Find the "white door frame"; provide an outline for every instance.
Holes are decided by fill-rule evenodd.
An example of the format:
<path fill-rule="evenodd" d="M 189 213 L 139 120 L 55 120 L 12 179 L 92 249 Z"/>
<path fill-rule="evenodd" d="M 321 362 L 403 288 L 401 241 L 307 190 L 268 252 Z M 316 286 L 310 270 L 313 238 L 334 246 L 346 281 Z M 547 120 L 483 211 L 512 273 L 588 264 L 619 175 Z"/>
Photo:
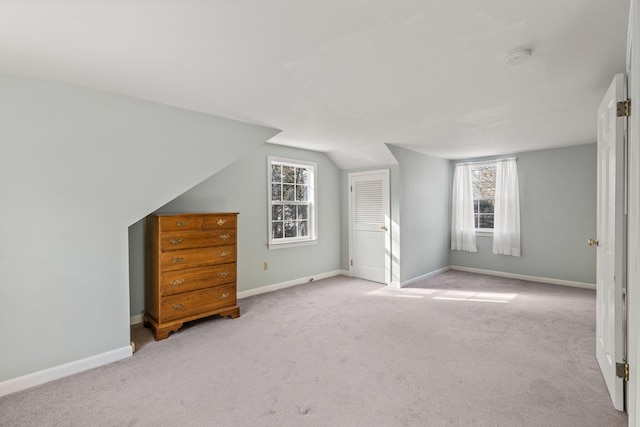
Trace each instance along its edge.
<path fill-rule="evenodd" d="M 392 231 L 390 214 L 391 200 L 390 187 L 386 189 L 389 196 L 389 208 L 386 214 L 385 223 L 386 230 L 385 237 L 385 249 L 386 247 L 384 264 L 385 274 L 385 284 L 390 286 L 391 280 L 391 231 Z M 349 209 L 349 274 L 353 276 L 353 268 L 351 260 L 353 260 L 354 231 L 353 192 L 348 190 L 349 198 L 348 197 Z M 380 169 L 348 173 L 348 181 L 347 185 L 352 186 L 352 177 L 381 174 L 386 174 L 388 183 L 389 183 L 390 173 L 389 169 Z"/>
<path fill-rule="evenodd" d="M 628 211 L 627 224 L 627 357 L 630 371 L 625 404 L 628 415 L 628 426 L 636 426 L 640 421 L 640 415 L 638 411 L 640 404 L 640 368 L 640 341 L 638 335 L 640 331 L 638 324 L 640 320 L 640 243 L 640 116 L 638 106 L 640 99 L 640 0 L 631 0 L 629 27 L 627 42 L 627 60 L 626 67 L 628 96 L 634 104 L 627 125 L 627 207 Z"/>

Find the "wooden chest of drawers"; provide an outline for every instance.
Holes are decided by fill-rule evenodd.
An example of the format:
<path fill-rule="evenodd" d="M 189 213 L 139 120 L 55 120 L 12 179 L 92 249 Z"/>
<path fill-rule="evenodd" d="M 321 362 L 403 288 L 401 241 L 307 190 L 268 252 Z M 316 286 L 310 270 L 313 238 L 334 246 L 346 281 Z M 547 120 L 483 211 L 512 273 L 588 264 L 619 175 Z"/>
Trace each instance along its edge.
<path fill-rule="evenodd" d="M 237 272 L 236 263 L 237 251 L 236 247 L 237 213 L 204 213 L 197 214 L 162 215 L 152 214 L 146 218 L 146 310 L 144 322 L 152 327 L 156 341 L 164 339 L 182 327 L 185 322 L 217 314 L 234 318 L 240 316 L 237 300 L 236 277 Z"/>

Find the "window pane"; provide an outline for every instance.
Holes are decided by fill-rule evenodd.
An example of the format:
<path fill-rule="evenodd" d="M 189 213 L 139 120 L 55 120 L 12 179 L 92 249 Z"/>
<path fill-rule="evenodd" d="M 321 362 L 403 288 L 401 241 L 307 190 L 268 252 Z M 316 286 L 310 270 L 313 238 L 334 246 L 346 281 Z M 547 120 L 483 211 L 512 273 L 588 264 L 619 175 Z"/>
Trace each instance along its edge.
<path fill-rule="evenodd" d="M 494 228 L 494 215 L 492 214 L 479 214 L 478 217 L 479 225 L 478 223 L 478 228 Z"/>
<path fill-rule="evenodd" d="M 287 221 L 295 220 L 296 218 L 296 205 L 285 205 L 283 206 L 284 214 L 284 220 L 289 220 Z"/>
<path fill-rule="evenodd" d="M 282 200 L 285 201 L 295 201 L 295 185 L 293 184 L 283 184 L 282 187 Z"/>
<path fill-rule="evenodd" d="M 294 221 L 286 221 L 284 224 L 284 237 L 287 238 L 293 237 L 297 237 L 297 231 L 296 222 Z"/>
<path fill-rule="evenodd" d="M 309 184 L 309 173 L 307 169 L 305 168 L 297 168 L 296 171 L 296 183 L 299 184 Z"/>
<path fill-rule="evenodd" d="M 300 237 L 304 237 L 308 236 L 308 221 L 300 221 L 299 224 L 298 232 Z"/>
<path fill-rule="evenodd" d="M 296 200 L 299 201 L 307 201 L 308 199 L 308 186 L 304 185 L 296 185 Z"/>
<path fill-rule="evenodd" d="M 282 201 L 282 188 L 281 184 L 272 184 L 272 201 Z"/>
<path fill-rule="evenodd" d="M 494 200 L 479 200 L 479 213 L 493 213 L 494 211 Z"/>
<path fill-rule="evenodd" d="M 295 172 L 296 168 L 291 166 L 282 166 L 282 181 L 285 183 L 295 183 Z"/>
<path fill-rule="evenodd" d="M 281 182 L 281 165 L 276 164 L 272 164 L 272 183 L 277 183 Z"/>
<path fill-rule="evenodd" d="M 300 220 L 304 220 L 308 219 L 308 206 L 306 205 L 301 205 L 297 206 L 297 212 L 298 214 L 297 219 Z"/>
<path fill-rule="evenodd" d="M 273 221 L 278 220 L 282 220 L 283 218 L 283 206 L 281 205 L 274 205 L 272 208 L 272 219 Z"/>
<path fill-rule="evenodd" d="M 283 224 L 283 223 L 279 221 L 276 221 L 272 222 L 272 235 L 273 239 L 276 239 L 283 238 L 284 234 L 283 229 L 284 231 Z"/>
<path fill-rule="evenodd" d="M 495 188 L 495 166 L 489 166 L 485 167 L 480 167 L 472 169 L 472 182 L 474 198 L 494 198 Z"/>
<path fill-rule="evenodd" d="M 495 196 L 495 182 L 484 182 L 480 184 L 482 184 L 481 191 L 481 197 L 486 198 L 494 198 Z"/>

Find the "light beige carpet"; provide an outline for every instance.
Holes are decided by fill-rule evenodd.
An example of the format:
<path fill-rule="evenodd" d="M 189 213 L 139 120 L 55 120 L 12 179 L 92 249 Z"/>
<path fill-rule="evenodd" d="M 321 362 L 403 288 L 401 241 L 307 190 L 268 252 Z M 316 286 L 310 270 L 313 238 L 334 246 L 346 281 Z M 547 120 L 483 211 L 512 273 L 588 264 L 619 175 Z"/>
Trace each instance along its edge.
<path fill-rule="evenodd" d="M 5 426 L 609 426 L 626 426 L 626 415 L 613 409 L 595 360 L 595 295 L 593 291 L 454 272 L 448 272 L 400 291 L 362 280 L 337 277 L 241 300 L 242 317 L 235 319 L 217 319 L 194 322 L 164 341 L 153 342 L 150 332 L 139 327 L 133 328 L 139 351 L 132 358 L 5 397 L 0 398 L 0 425 Z"/>

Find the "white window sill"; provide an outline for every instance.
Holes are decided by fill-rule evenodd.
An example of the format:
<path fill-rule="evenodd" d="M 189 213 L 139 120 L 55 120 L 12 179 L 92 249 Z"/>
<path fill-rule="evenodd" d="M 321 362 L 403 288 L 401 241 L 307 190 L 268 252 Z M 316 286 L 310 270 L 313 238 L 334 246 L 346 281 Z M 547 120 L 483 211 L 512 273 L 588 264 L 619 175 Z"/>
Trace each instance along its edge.
<path fill-rule="evenodd" d="M 291 241 L 279 243 L 268 243 L 269 250 L 276 249 L 281 249 L 302 246 L 313 245 L 318 243 L 318 238 L 314 239 L 305 240 L 297 241 Z"/>
<path fill-rule="evenodd" d="M 479 229 L 475 231 L 476 236 L 485 236 L 490 237 L 494 235 L 493 230 L 487 229 Z"/>

